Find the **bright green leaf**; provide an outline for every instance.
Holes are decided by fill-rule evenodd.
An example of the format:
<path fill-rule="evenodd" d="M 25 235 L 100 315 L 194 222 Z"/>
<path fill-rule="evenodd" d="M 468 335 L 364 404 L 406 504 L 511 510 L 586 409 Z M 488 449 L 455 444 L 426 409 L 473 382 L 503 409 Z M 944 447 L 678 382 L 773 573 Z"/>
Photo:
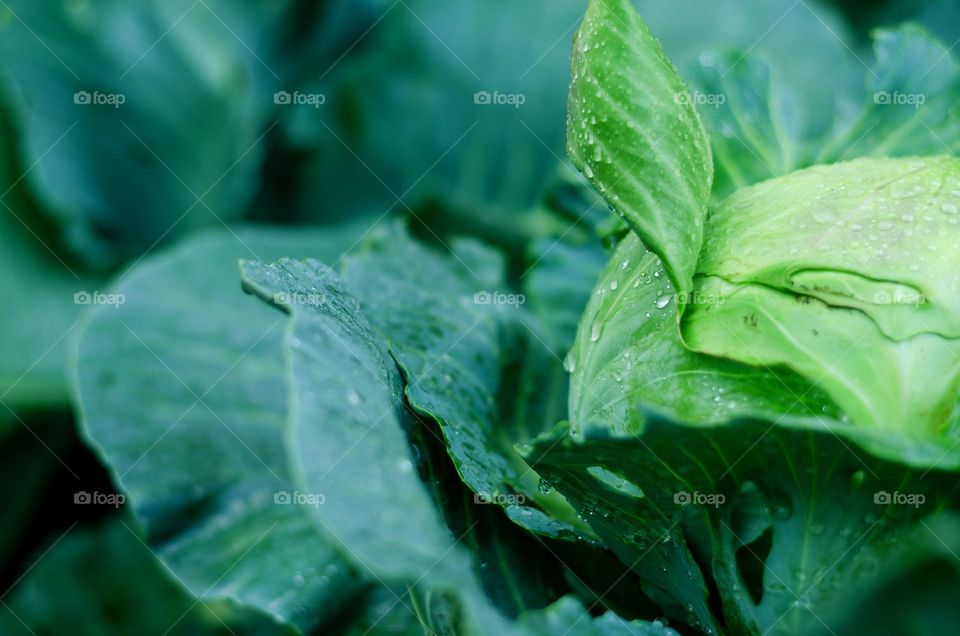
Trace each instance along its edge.
<path fill-rule="evenodd" d="M 616 212 L 623 216 L 650 249 L 661 257 L 673 282 L 683 291 L 689 288 L 703 236 L 703 217 L 714 174 L 709 143 L 686 87 L 658 43 L 627 0 L 592 0 L 575 40 L 568 110 L 568 154 Z"/>

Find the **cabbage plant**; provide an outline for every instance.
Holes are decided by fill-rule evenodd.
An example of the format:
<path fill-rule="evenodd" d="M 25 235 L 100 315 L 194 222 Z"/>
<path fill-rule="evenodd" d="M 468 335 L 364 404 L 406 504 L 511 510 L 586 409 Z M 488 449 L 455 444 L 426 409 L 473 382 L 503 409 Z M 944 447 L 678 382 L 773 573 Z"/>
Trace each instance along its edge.
<path fill-rule="evenodd" d="M 148 180 L 155 195 L 147 207 L 169 213 L 186 194 L 151 178 L 151 164 L 124 163 L 125 187 L 73 179 L 78 208 L 45 167 L 30 179 L 70 229 L 66 245 L 104 266 L 141 254 L 103 293 L 122 302 L 90 304 L 59 350 L 7 400 L 71 399 L 82 438 L 123 498 L 104 525 L 64 539 L 3 604 L 2 633 L 143 633 L 200 634 L 399 636 L 634 636 L 900 633 L 960 630 L 954 602 L 960 590 L 960 293 L 960 69 L 950 49 L 915 24 L 876 31 L 866 74 L 835 14 L 785 0 L 703 3 L 696 0 L 591 0 L 572 45 L 566 131 L 569 165 L 550 146 L 562 136 L 563 68 L 555 38 L 583 8 L 565 0 L 553 11 L 503 2 L 478 3 L 470 30 L 453 3 L 403 2 L 385 9 L 401 22 L 378 48 L 341 56 L 351 68 L 331 86 L 332 115 L 297 111 L 277 123 L 293 157 L 309 156 L 294 192 L 261 191 L 258 199 L 320 224 L 279 227 L 237 223 L 196 232 L 147 254 L 157 228 L 130 224 L 123 203 L 144 198 L 136 184 Z M 234 142 L 260 136 L 272 99 L 250 110 L 240 96 L 274 84 L 260 71 L 248 82 L 214 82 L 203 73 L 185 76 L 213 103 L 229 101 Z M 473 83 L 474 67 L 512 88 L 520 49 L 548 51 L 528 69 L 529 107 Z M 258 151 L 210 200 L 211 210 L 240 212 L 253 193 Z M 39 40 L 20 31 L 10 67 L 27 102 L 45 84 L 22 82 L 46 58 Z M 84 74 L 118 65 L 79 5 L 59 25 L 64 42 L 95 42 L 109 63 L 80 69 Z M 271 43 L 282 74 L 309 77 L 258 12 L 247 26 Z M 179 166 L 237 164 L 235 144 L 202 143 L 208 153 L 177 153 Z M 50 100 L 31 121 L 24 147 L 29 158 L 63 116 Z M 90 128 L 95 145 L 57 148 L 58 165 L 75 165 L 73 154 L 115 155 L 111 134 Z M 75 603 L 96 558 L 109 550 L 111 559 L 88 603 Z M 115 24 L 156 24 L 139 9 L 117 5 Z M 216 21 L 211 11 L 183 40 L 198 50 Z M 163 127 L 174 149 L 202 137 L 179 125 Z M 93 111 L 92 126 L 127 126 L 125 115 Z M 293 30 L 326 55 L 328 32 Z M 43 296 L 9 293 L 31 312 L 47 307 Z M 131 98 L 138 121 L 164 102 Z M 372 32 L 358 13 L 341 34 Z M 31 282 L 11 265 L 5 290 Z M 178 39 L 157 50 L 180 61 Z M 551 27 L 525 36 L 536 18 Z M 40 331 L 59 326 L 22 318 Z"/>
<path fill-rule="evenodd" d="M 593 0 L 574 44 L 568 126 L 568 154 L 629 229 L 596 285 L 567 365 L 572 374 L 568 425 L 539 443 L 534 463 L 573 500 L 604 540 L 643 576 L 650 594 L 704 632 L 797 633 L 823 622 L 837 607 L 837 598 L 866 583 L 870 571 L 897 558 L 898 542 L 932 511 L 955 504 L 953 472 L 960 468 L 958 397 L 960 393 L 960 321 L 956 310 L 960 279 L 960 162 L 945 144 L 922 157 L 901 140 L 935 125 L 956 132 L 956 104 L 944 108 L 936 125 L 910 118 L 862 157 L 819 163 L 753 183 L 747 179 L 729 192 L 715 192 L 716 148 L 696 108 L 696 99 L 628 0 Z M 738 113 L 745 145 L 755 141 L 758 127 L 769 126 L 775 151 L 785 148 L 793 131 L 779 113 L 743 109 Z M 881 36 L 901 48 L 923 46 L 916 31 Z M 758 87 L 741 83 L 738 97 L 749 103 Z M 725 172 L 737 175 L 736 159 L 724 156 Z M 890 71 L 878 81 L 903 81 Z M 733 70 L 714 69 L 716 77 L 727 77 Z M 758 567 L 750 576 L 744 558 Z"/>

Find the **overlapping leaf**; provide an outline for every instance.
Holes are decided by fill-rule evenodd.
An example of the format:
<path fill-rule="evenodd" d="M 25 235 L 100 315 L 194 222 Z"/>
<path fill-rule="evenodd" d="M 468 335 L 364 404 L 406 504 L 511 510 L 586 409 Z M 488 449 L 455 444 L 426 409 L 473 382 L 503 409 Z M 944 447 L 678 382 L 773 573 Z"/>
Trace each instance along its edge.
<path fill-rule="evenodd" d="M 151 547 L 193 594 L 202 598 L 230 598 L 285 623 L 308 629 L 336 613 L 338 604 L 355 592 L 358 578 L 336 549 L 318 533 L 303 506 L 291 505 L 296 488 L 289 470 L 285 434 L 289 409 L 282 348 L 285 321 L 273 311 L 249 300 L 238 288 L 236 264 L 239 256 L 269 257 L 289 253 L 326 255 L 333 260 L 352 243 L 361 230 L 348 229 L 337 232 L 287 232 L 253 231 L 205 236 L 136 269 L 111 290 L 126 297 L 124 305 L 97 307 L 80 339 L 76 372 L 77 391 L 85 433 L 129 498 Z"/>
<path fill-rule="evenodd" d="M 703 219 L 713 177 L 713 168 L 709 142 L 695 109 L 687 97 L 688 90 L 658 43 L 627 0 L 592 0 L 576 38 L 571 66 L 572 77 L 568 107 L 568 154 L 610 205 L 662 259 L 671 278 L 681 291 L 689 289 L 703 234 Z"/>
<path fill-rule="evenodd" d="M 311 494 L 324 495 L 325 503 L 314 508 L 315 518 L 324 531 L 347 550 L 353 562 L 387 585 L 406 583 L 417 590 L 409 593 L 409 603 L 426 602 L 419 615 L 426 630 L 436 633 L 487 634 L 544 634 L 555 630 L 594 629 L 594 623 L 573 600 L 529 616 L 520 624 L 511 624 L 488 603 L 477 580 L 470 575 L 469 555 L 446 528 L 417 472 L 417 462 L 404 429 L 413 425 L 403 405 L 401 375 L 387 348 L 332 270 L 315 261 L 283 260 L 273 265 L 249 262 L 243 266 L 245 288 L 290 313 L 292 323 L 287 340 L 294 405 L 293 436 L 299 478 Z M 598 627 L 612 623 L 629 633 L 643 634 L 664 628 L 607 617 Z M 366 511 L 376 511 L 373 524 Z M 398 594 L 397 605 L 408 602 Z"/>
<path fill-rule="evenodd" d="M 704 632 L 795 634 L 814 628 L 866 596 L 888 572 L 882 567 L 909 549 L 910 539 L 943 507 L 956 505 L 956 480 L 949 473 L 912 471 L 901 464 L 880 460 L 826 431 L 817 432 L 754 421 L 703 428 L 661 419 L 650 412 L 643 436 L 617 436 L 604 429 L 587 429 L 579 439 L 562 430 L 542 440 L 527 459 L 573 501 L 598 533 L 645 581 L 647 592 L 671 614 Z M 723 607 L 721 616 L 713 614 L 710 607 Z"/>
<path fill-rule="evenodd" d="M 271 84 L 277 75 L 254 49 L 269 58 L 260 43 L 264 32 L 274 26 L 285 5 L 256 2 L 244 10 L 221 2 L 104 2 L 70 5 L 58 2 L 25 2 L 12 0 L 1 8 L 3 65 L 21 99 L 18 130 L 24 140 L 24 164 L 32 167 L 28 177 L 45 209 L 62 224 L 67 241 L 92 264 L 112 266 L 151 247 L 156 241 L 184 234 L 188 230 L 239 216 L 252 195 L 264 148 L 259 143 L 266 113 L 273 107 Z"/>
<path fill-rule="evenodd" d="M 406 397 L 415 409 L 439 422 L 457 469 L 468 486 L 487 500 L 508 502 L 508 513 L 523 524 L 552 535 L 574 535 L 579 522 L 558 496 L 538 492 L 538 477 L 525 465 L 513 447 L 528 433 L 511 429 L 511 423 L 497 405 L 505 354 L 501 326 L 508 320 L 524 321 L 524 317 L 510 315 L 522 310 L 520 297 L 505 287 L 496 254 L 474 242 L 455 245 L 455 254 L 445 257 L 434 253 L 396 231 L 376 240 L 345 260 L 345 282 L 388 345 L 404 373 Z M 555 515 L 547 518 L 539 509 L 522 505 L 535 501 Z"/>

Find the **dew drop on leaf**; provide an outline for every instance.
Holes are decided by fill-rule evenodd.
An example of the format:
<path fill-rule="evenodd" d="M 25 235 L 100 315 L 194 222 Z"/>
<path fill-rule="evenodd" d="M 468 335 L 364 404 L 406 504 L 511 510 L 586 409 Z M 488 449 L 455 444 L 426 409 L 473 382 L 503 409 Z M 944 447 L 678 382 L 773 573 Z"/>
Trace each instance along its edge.
<path fill-rule="evenodd" d="M 855 488 L 859 487 L 864 483 L 866 475 L 864 470 L 860 469 L 853 473 L 850 480 L 851 486 Z"/>
<path fill-rule="evenodd" d="M 591 342 L 597 342 L 600 338 L 602 330 L 602 326 L 598 320 L 592 327 L 590 338 Z"/>

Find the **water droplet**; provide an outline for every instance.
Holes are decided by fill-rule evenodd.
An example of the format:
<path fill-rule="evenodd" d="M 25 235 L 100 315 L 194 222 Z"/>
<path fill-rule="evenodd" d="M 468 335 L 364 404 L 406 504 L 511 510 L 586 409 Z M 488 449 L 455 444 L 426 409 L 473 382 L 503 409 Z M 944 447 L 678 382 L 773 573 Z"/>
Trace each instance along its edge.
<path fill-rule="evenodd" d="M 644 498 L 645 494 L 641 488 L 624 477 L 601 466 L 591 466 L 586 469 L 588 473 L 603 484 L 614 491 L 635 498 Z"/>
<path fill-rule="evenodd" d="M 655 305 L 658 309 L 662 309 L 666 307 L 670 303 L 671 297 L 669 296 L 662 296 L 656 300 Z"/>
<path fill-rule="evenodd" d="M 818 210 L 813 213 L 813 218 L 817 223 L 826 224 L 836 222 L 838 217 L 832 211 L 828 210 Z"/>
<path fill-rule="evenodd" d="M 614 280 L 610 283 L 609 287 L 611 291 L 613 291 L 617 290 L 618 286 L 618 280 Z"/>
<path fill-rule="evenodd" d="M 591 342 L 595 342 L 599 340 L 601 335 L 602 329 L 601 323 L 597 322 L 592 326 L 590 338 Z"/>
<path fill-rule="evenodd" d="M 352 406 L 358 406 L 361 404 L 362 400 L 361 396 L 354 390 L 350 390 L 348 393 L 346 398 L 348 403 Z"/>
<path fill-rule="evenodd" d="M 861 469 L 853 473 L 850 480 L 851 484 L 854 488 L 860 487 L 864 483 L 866 476 L 865 471 Z"/>
<path fill-rule="evenodd" d="M 538 483 L 538 489 L 540 493 L 545 494 L 550 494 L 553 490 L 553 486 L 545 479 L 541 477 Z"/>

